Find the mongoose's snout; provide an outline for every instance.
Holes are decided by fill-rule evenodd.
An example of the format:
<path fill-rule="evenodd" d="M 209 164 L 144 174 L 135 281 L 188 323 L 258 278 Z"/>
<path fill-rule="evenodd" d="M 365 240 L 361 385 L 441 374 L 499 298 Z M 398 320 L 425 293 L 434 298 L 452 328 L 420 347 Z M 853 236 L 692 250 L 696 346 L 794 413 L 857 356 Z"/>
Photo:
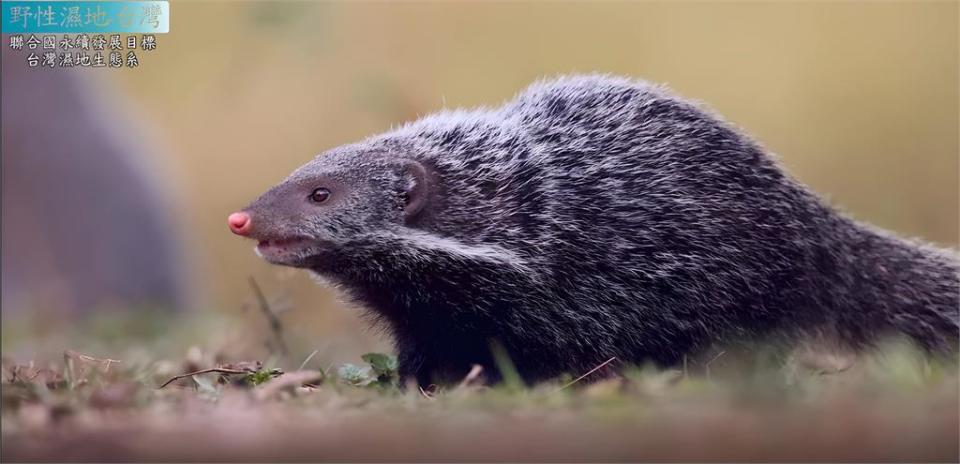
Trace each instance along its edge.
<path fill-rule="evenodd" d="M 228 215 L 228 224 L 232 232 L 237 235 L 246 236 L 250 234 L 252 221 L 250 215 L 245 212 L 236 212 Z"/>

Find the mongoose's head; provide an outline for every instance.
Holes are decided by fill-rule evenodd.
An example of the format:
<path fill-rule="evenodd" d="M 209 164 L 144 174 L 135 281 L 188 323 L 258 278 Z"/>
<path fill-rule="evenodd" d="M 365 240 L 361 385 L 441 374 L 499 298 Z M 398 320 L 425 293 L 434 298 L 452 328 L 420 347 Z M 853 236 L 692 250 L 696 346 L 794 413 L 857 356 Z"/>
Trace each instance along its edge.
<path fill-rule="evenodd" d="M 395 230 L 414 218 L 426 205 L 428 185 L 426 170 L 419 162 L 403 157 L 387 146 L 353 145 L 335 149 L 318 157 L 296 170 L 282 182 L 269 190 L 241 211 L 231 214 L 227 220 L 230 228 L 235 234 L 257 240 L 257 253 L 270 263 L 298 267 L 309 267 L 326 253 L 345 246 L 369 233 Z"/>

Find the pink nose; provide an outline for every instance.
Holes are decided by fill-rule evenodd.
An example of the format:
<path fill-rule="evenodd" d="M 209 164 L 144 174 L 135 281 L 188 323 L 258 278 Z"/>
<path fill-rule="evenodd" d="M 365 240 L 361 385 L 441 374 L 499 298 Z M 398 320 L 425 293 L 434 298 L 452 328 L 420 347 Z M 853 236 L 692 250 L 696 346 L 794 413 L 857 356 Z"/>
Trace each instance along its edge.
<path fill-rule="evenodd" d="M 232 232 L 238 235 L 245 236 L 249 234 L 251 227 L 251 219 L 250 215 L 244 212 L 236 212 L 229 215 L 228 220 L 228 224 Z"/>

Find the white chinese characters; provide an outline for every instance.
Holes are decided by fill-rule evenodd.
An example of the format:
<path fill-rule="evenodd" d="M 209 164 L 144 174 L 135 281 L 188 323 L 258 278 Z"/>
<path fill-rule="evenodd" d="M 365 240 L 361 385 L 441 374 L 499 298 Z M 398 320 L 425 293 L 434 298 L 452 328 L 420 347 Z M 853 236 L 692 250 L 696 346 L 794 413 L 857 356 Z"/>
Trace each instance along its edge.
<path fill-rule="evenodd" d="M 16 51 L 30 51 L 25 60 L 29 68 L 67 68 L 80 67 L 103 68 L 135 68 L 141 65 L 139 52 L 151 52 L 157 49 L 158 45 L 156 36 L 152 34 L 132 35 L 123 36 L 116 34 L 106 36 L 102 34 L 91 35 L 85 34 L 64 34 L 59 37 L 55 35 L 31 35 L 15 34 L 9 36 L 9 49 Z"/>

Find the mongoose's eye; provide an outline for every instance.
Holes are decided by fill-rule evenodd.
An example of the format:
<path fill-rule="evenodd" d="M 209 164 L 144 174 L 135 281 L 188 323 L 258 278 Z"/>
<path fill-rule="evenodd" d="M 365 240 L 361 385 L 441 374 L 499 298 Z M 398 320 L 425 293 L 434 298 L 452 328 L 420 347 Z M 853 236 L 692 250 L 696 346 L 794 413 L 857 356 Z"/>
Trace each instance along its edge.
<path fill-rule="evenodd" d="M 324 188 L 317 188 L 309 195 L 308 199 L 312 202 L 317 203 L 322 203 L 329 199 L 331 193 L 328 189 Z"/>

